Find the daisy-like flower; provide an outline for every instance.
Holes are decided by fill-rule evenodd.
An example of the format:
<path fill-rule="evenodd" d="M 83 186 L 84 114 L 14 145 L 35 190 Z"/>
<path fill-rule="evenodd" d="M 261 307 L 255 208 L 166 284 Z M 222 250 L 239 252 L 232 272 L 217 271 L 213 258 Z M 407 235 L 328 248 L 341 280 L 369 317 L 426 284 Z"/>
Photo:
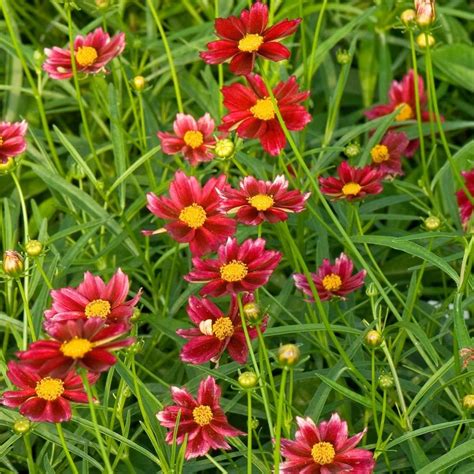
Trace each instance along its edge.
<path fill-rule="evenodd" d="M 130 326 L 126 323 L 117 323 L 109 325 L 101 318 L 85 319 L 70 320 L 54 323 L 46 322 L 45 327 L 47 333 L 53 339 L 47 340 L 41 340 L 31 343 L 28 350 L 19 352 L 15 355 L 25 364 L 37 368 L 53 377 L 64 377 L 74 366 L 80 366 L 91 372 L 102 372 L 107 370 L 118 361 L 112 352 L 133 344 L 134 338 L 128 338 L 117 340 L 130 330 Z"/>
<path fill-rule="evenodd" d="M 248 349 L 241 320 L 237 298 L 233 295 L 228 313 L 223 313 L 217 305 L 205 298 L 201 299 L 194 296 L 189 297 L 187 310 L 188 316 L 196 327 L 191 329 L 177 329 L 177 335 L 190 340 L 183 346 L 180 356 L 182 361 L 194 364 L 201 364 L 211 361 L 217 363 L 226 349 L 232 359 L 241 364 L 247 361 Z M 255 328 L 247 326 L 249 336 L 251 340 L 257 337 L 257 332 Z M 253 296 L 246 295 L 243 299 L 243 305 L 253 301 Z M 261 327 L 262 333 L 265 329 L 265 319 Z"/>
<path fill-rule="evenodd" d="M 222 118 L 223 124 L 218 128 L 226 132 L 235 130 L 241 138 L 258 138 L 264 149 L 271 155 L 278 155 L 286 144 L 286 139 L 277 117 L 271 98 L 261 77 L 257 75 L 246 76 L 249 87 L 236 83 L 222 88 L 225 106 L 230 112 Z M 300 103 L 308 98 L 310 91 L 300 92 L 294 75 L 286 81 L 282 81 L 272 90 L 283 120 L 288 130 L 297 131 L 303 130 L 307 123 L 311 121 L 311 116 Z"/>
<path fill-rule="evenodd" d="M 127 322 L 133 314 L 134 309 L 141 296 L 141 290 L 130 300 L 126 300 L 130 285 L 128 276 L 119 268 L 109 282 L 105 283 L 100 277 L 92 275 L 89 271 L 85 273 L 83 282 L 76 288 L 68 287 L 51 291 L 51 296 L 53 300 L 52 307 L 44 313 L 46 320 L 52 322 L 78 319 L 101 318 L 109 323 L 118 322 Z"/>
<path fill-rule="evenodd" d="M 379 170 L 383 175 L 383 177 L 393 177 L 403 175 L 401 160 L 401 158 L 405 155 L 410 143 L 406 134 L 392 131 L 388 131 L 383 138 L 380 143 L 376 145 L 371 149 L 370 153 L 372 160 L 372 167 Z"/>
<path fill-rule="evenodd" d="M 290 58 L 290 51 L 277 41 L 295 33 L 302 19 L 290 20 L 286 19 L 268 28 L 268 6 L 258 1 L 251 6 L 249 10 L 242 10 L 240 18 L 233 16 L 226 18 L 216 18 L 215 23 L 216 34 L 220 39 L 207 44 L 208 51 L 199 53 L 201 57 L 207 64 L 220 64 L 230 59 L 230 71 L 238 75 L 247 75 L 252 72 L 256 56 L 260 56 L 273 61 L 280 61 Z"/>
<path fill-rule="evenodd" d="M 363 199 L 368 195 L 381 193 L 383 189 L 381 182 L 383 175 L 381 171 L 370 166 L 360 168 L 351 166 L 345 161 L 339 165 L 337 170 L 338 178 L 334 177 L 320 177 L 319 181 L 321 188 L 321 192 L 329 196 L 334 200 L 345 199 L 349 201 Z"/>
<path fill-rule="evenodd" d="M 467 228 L 469 222 L 473 213 L 474 207 L 471 201 L 464 190 L 462 189 L 456 193 L 457 197 L 457 201 L 460 213 L 461 220 L 464 227 Z M 465 184 L 471 196 L 474 197 L 474 169 L 468 171 L 462 172 L 465 182 Z"/>
<path fill-rule="evenodd" d="M 85 74 L 94 74 L 107 72 L 105 66 L 113 59 L 122 53 L 125 47 L 125 34 L 121 32 L 112 37 L 101 29 L 100 27 L 85 36 L 77 35 L 74 41 L 74 54 L 77 72 Z M 63 48 L 55 47 L 51 49 L 47 48 L 44 50 L 47 58 L 43 65 L 43 68 L 51 78 L 60 80 L 72 78 L 73 74 L 70 47 Z"/>
<path fill-rule="evenodd" d="M 240 246 L 236 239 L 229 237 L 226 243 L 217 249 L 217 259 L 203 259 L 196 257 L 192 259 L 193 268 L 189 274 L 184 277 L 186 281 L 193 283 L 206 283 L 200 291 L 200 295 L 220 296 L 226 294 L 236 294 L 242 292 L 252 292 L 256 289 L 266 284 L 281 258 L 281 253 L 277 251 L 265 250 L 265 240 L 260 238 L 255 240 L 247 239 Z"/>
<path fill-rule="evenodd" d="M 169 189 L 170 197 L 158 196 L 152 193 L 147 193 L 148 208 L 154 215 L 168 221 L 165 227 L 154 232 L 144 231 L 145 235 L 163 232 L 167 231 L 174 240 L 181 243 L 189 243 L 191 252 L 197 257 L 214 250 L 230 236 L 235 235 L 236 225 L 235 220 L 228 217 L 219 209 L 219 197 L 216 191 L 227 186 L 225 175 L 211 178 L 202 188 L 195 177 L 189 177 L 181 171 L 177 171 Z"/>
<path fill-rule="evenodd" d="M 248 225 L 257 225 L 265 221 L 272 223 L 283 221 L 288 218 L 288 213 L 298 213 L 304 210 L 305 203 L 311 193 L 302 193 L 297 190 L 288 191 L 288 182 L 283 175 L 276 177 L 274 181 L 270 181 L 258 180 L 250 176 L 244 178 L 239 185 L 240 189 L 236 190 L 231 188 L 224 189 L 218 192 L 222 200 L 220 208 L 224 211 L 230 213 L 236 212 L 236 217 L 238 221 Z"/>
<path fill-rule="evenodd" d="M 70 420 L 72 415 L 70 402 L 87 403 L 88 399 L 84 389 L 81 377 L 71 370 L 63 377 L 53 377 L 47 374 L 16 362 L 9 361 L 7 375 L 11 382 L 21 390 L 4 392 L 0 398 L 0 403 L 11 408 L 19 407 L 19 412 L 32 421 L 58 423 Z M 87 377 L 90 384 L 97 382 L 99 374 L 90 373 Z"/>
<path fill-rule="evenodd" d="M 230 445 L 226 442 L 225 437 L 233 437 L 245 434 L 230 425 L 225 414 L 220 405 L 221 390 L 213 377 L 209 376 L 201 381 L 196 399 L 184 388 L 180 388 L 175 386 L 171 387 L 171 393 L 175 405 L 168 406 L 156 415 L 162 426 L 170 429 L 166 436 L 166 440 L 169 444 L 173 444 L 173 435 L 179 413 L 180 415 L 176 439 L 177 444 L 182 444 L 187 434 L 188 435 L 185 458 L 189 459 L 205 455 L 212 449 L 222 449 L 227 450 L 231 449 Z"/>
<path fill-rule="evenodd" d="M 163 132 L 158 132 L 157 135 L 160 140 L 163 153 L 170 155 L 181 153 L 190 163 L 191 165 L 195 166 L 200 162 L 206 162 L 211 161 L 214 157 L 212 150 L 216 143 L 213 133 L 215 126 L 214 120 L 207 113 L 196 121 L 191 115 L 178 113 L 173 124 L 174 134 Z"/>
<path fill-rule="evenodd" d="M 337 297 L 344 299 L 346 295 L 354 291 L 362 286 L 366 275 L 366 271 L 362 270 L 353 275 L 353 270 L 354 266 L 352 260 L 347 257 L 344 253 L 341 253 L 338 259 L 337 257 L 333 266 L 328 259 L 324 259 L 321 265 L 315 273 L 311 273 L 311 277 L 321 301 L 328 300 Z M 308 280 L 304 274 L 293 274 L 296 287 L 310 297 L 311 301 L 314 301 L 313 296 Z"/>
<path fill-rule="evenodd" d="M 295 435 L 295 440 L 281 439 L 282 447 L 281 451 L 286 460 L 281 466 L 281 474 L 297 474 L 301 473 L 310 474 L 324 474 L 348 472 L 356 474 L 371 474 L 375 467 L 375 463 L 372 452 L 356 447 L 366 433 L 366 429 L 359 433 L 349 438 L 347 423 L 339 418 L 338 414 L 334 412 L 329 421 L 323 421 L 317 426 L 311 418 L 296 417 L 298 428 Z"/>
<path fill-rule="evenodd" d="M 10 159 L 23 153 L 26 149 L 26 143 L 25 136 L 28 125 L 24 119 L 23 121 L 10 123 L 11 122 L 0 122 L 0 164 L 6 164 Z"/>

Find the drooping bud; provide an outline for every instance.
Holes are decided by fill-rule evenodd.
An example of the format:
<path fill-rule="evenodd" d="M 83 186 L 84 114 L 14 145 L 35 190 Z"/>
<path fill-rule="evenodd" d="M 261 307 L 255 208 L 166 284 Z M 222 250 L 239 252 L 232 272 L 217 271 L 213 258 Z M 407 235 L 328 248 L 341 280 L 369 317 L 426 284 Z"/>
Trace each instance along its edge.
<path fill-rule="evenodd" d="M 299 361 L 300 355 L 300 351 L 298 347 L 294 344 L 286 344 L 279 347 L 278 353 L 278 360 L 282 365 L 290 367 L 294 365 Z"/>
<path fill-rule="evenodd" d="M 16 434 L 21 435 L 27 433 L 31 428 L 31 422 L 26 418 L 20 418 L 14 422 L 13 429 Z"/>
<path fill-rule="evenodd" d="M 391 389 L 394 385 L 394 380 L 392 376 L 388 374 L 381 374 L 378 379 L 379 385 L 382 390 L 387 390 Z"/>
<path fill-rule="evenodd" d="M 463 407 L 467 410 L 474 410 L 474 394 L 469 394 L 463 397 Z"/>
<path fill-rule="evenodd" d="M 375 330 L 372 330 L 368 331 L 364 339 L 366 344 L 371 347 L 373 348 L 377 348 L 378 347 L 382 344 L 383 340 L 383 336 L 382 335 L 379 331 Z"/>
<path fill-rule="evenodd" d="M 415 22 L 416 18 L 416 11 L 412 9 L 407 9 L 402 12 L 400 18 L 402 22 L 405 26 L 409 26 L 413 24 Z"/>
<path fill-rule="evenodd" d="M 23 258 L 20 253 L 12 250 L 8 250 L 4 252 L 2 265 L 4 273 L 12 277 L 18 277 L 23 273 L 24 267 Z"/>
<path fill-rule="evenodd" d="M 26 244 L 25 246 L 25 250 L 29 257 L 36 257 L 40 255 L 43 250 L 43 245 L 40 241 L 36 240 L 29 240 Z"/>
<path fill-rule="evenodd" d="M 358 156 L 360 154 L 361 150 L 360 144 L 356 142 L 352 142 L 347 145 L 346 146 L 343 151 L 345 155 L 349 158 L 354 158 Z"/>
<path fill-rule="evenodd" d="M 141 91 L 145 88 L 146 84 L 146 80 L 143 76 L 137 75 L 139 76 L 135 76 L 133 80 L 133 86 L 136 91 Z"/>
<path fill-rule="evenodd" d="M 436 42 L 434 36 L 428 33 L 421 33 L 421 34 L 417 36 L 416 41 L 417 45 L 422 49 L 425 49 L 427 46 L 432 47 L 435 43 Z"/>
<path fill-rule="evenodd" d="M 435 0 L 415 0 L 416 16 L 416 20 L 417 24 L 421 27 L 425 27 L 433 23 L 436 17 L 435 8 Z"/>
<path fill-rule="evenodd" d="M 232 156 L 234 152 L 235 146 L 232 140 L 226 138 L 226 139 L 217 140 L 214 151 L 217 156 L 224 159 Z"/>
<path fill-rule="evenodd" d="M 434 231 L 438 230 L 441 224 L 441 222 L 439 218 L 435 216 L 430 216 L 424 220 L 424 225 L 428 231 Z"/>
<path fill-rule="evenodd" d="M 244 389 L 250 389 L 256 386 L 258 381 L 257 375 L 253 372 L 249 371 L 246 371 L 239 375 L 238 380 L 239 385 Z"/>

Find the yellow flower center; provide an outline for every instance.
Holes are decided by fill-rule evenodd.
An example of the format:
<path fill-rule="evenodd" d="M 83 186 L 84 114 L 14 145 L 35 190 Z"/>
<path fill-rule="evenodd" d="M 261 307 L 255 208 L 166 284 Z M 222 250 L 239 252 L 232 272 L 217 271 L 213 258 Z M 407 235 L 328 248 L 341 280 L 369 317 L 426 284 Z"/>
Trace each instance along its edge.
<path fill-rule="evenodd" d="M 35 389 L 36 394 L 38 397 L 48 401 L 53 401 L 59 398 L 63 394 L 64 390 L 64 384 L 62 380 L 57 378 L 46 377 L 37 382 Z"/>
<path fill-rule="evenodd" d="M 390 157 L 387 146 L 379 144 L 378 144 L 374 147 L 373 147 L 370 153 L 372 158 L 373 162 L 377 163 L 381 163 L 388 160 Z"/>
<path fill-rule="evenodd" d="M 328 442 L 320 442 L 313 445 L 311 452 L 312 457 L 315 462 L 321 465 L 325 465 L 330 464 L 334 461 L 336 454 L 335 450 L 332 444 Z"/>
<path fill-rule="evenodd" d="M 398 113 L 395 118 L 396 121 L 405 121 L 414 118 L 414 114 L 413 110 L 410 105 L 406 103 L 403 103 L 398 106 Z"/>
<path fill-rule="evenodd" d="M 79 47 L 75 54 L 76 63 L 81 67 L 85 67 L 93 65 L 98 57 L 97 51 L 94 47 L 87 46 L 83 47 Z"/>
<path fill-rule="evenodd" d="M 232 322 L 229 317 L 221 317 L 215 321 L 212 327 L 213 334 L 221 341 L 227 338 L 232 336 L 234 332 L 234 327 Z"/>
<path fill-rule="evenodd" d="M 85 308 L 85 314 L 87 318 L 95 317 L 99 317 L 103 319 L 107 318 L 107 317 L 111 312 L 111 305 L 108 301 L 100 299 L 90 301 Z"/>
<path fill-rule="evenodd" d="M 182 209 L 179 215 L 179 220 L 184 223 L 191 228 L 196 229 L 202 227 L 206 220 L 207 216 L 206 212 L 203 207 L 195 203 Z"/>
<path fill-rule="evenodd" d="M 350 182 L 349 182 L 342 187 L 342 191 L 344 195 L 357 195 L 360 191 L 362 189 L 360 185 L 358 183 Z"/>
<path fill-rule="evenodd" d="M 239 50 L 245 52 L 251 52 L 258 51 L 259 47 L 264 43 L 264 39 L 261 35 L 255 34 L 247 34 L 239 41 L 238 46 Z"/>
<path fill-rule="evenodd" d="M 328 275 L 327 275 L 323 278 L 322 283 L 323 287 L 328 291 L 335 291 L 339 290 L 342 285 L 342 281 L 339 275 L 332 273 Z"/>
<path fill-rule="evenodd" d="M 248 200 L 249 204 L 253 207 L 259 211 L 265 211 L 272 207 L 274 203 L 274 201 L 272 197 L 268 195 L 264 194 L 258 194 L 248 198 Z"/>
<path fill-rule="evenodd" d="M 61 345 L 60 350 L 66 357 L 70 357 L 76 359 L 83 358 L 85 354 L 86 354 L 92 349 L 93 345 L 89 340 L 81 338 L 75 337 L 69 341 L 65 342 Z"/>
<path fill-rule="evenodd" d="M 186 145 L 190 146 L 191 148 L 195 149 L 199 147 L 203 144 L 203 136 L 202 132 L 193 130 L 188 130 L 184 135 L 183 139 Z"/>
<path fill-rule="evenodd" d="M 266 121 L 274 119 L 275 113 L 272 101 L 270 97 L 262 99 L 258 99 L 255 105 L 250 108 L 250 111 L 253 115 L 257 119 Z"/>
<path fill-rule="evenodd" d="M 3 139 L 3 138 L 0 134 L 0 146 L 2 146 L 4 142 Z"/>
<path fill-rule="evenodd" d="M 203 426 L 207 425 L 211 422 L 213 418 L 213 414 L 211 409 L 209 406 L 205 405 L 200 405 L 195 408 L 194 408 L 192 413 L 193 415 L 194 420 L 198 425 Z"/>
<path fill-rule="evenodd" d="M 240 261 L 236 260 L 232 260 L 230 263 L 225 264 L 220 267 L 220 273 L 221 277 L 224 281 L 231 282 L 235 282 L 243 280 L 248 273 L 248 269 L 246 264 Z"/>

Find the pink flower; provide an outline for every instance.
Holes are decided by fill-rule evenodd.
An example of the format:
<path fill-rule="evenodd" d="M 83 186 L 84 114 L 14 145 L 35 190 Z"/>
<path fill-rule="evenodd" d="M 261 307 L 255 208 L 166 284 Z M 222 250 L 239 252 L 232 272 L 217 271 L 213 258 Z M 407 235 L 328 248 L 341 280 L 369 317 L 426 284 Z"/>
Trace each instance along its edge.
<path fill-rule="evenodd" d="M 372 167 L 379 170 L 385 178 L 390 177 L 394 177 L 399 175 L 403 175 L 401 160 L 401 158 L 405 155 L 410 143 L 406 134 L 402 132 L 400 133 L 392 131 L 388 131 L 380 143 L 376 145 L 371 149 Z"/>
<path fill-rule="evenodd" d="M 121 32 L 110 38 L 109 34 L 103 31 L 102 28 L 98 28 L 85 36 L 77 35 L 74 41 L 74 47 L 76 67 L 78 73 L 91 74 L 96 74 L 102 72 L 107 72 L 105 66 L 113 59 L 122 53 L 125 47 L 125 34 Z M 70 51 L 69 46 L 65 48 L 53 47 L 52 49 L 46 48 L 45 51 L 47 58 L 43 65 L 43 68 L 51 78 L 60 80 L 72 78 L 73 74 Z"/>
<path fill-rule="evenodd" d="M 212 449 L 222 449 L 227 450 L 231 449 L 230 445 L 226 442 L 225 437 L 233 437 L 245 434 L 230 425 L 225 414 L 220 405 L 221 390 L 213 377 L 209 376 L 201 382 L 198 390 L 197 401 L 185 388 L 171 387 L 171 393 L 175 405 L 168 406 L 156 415 L 162 426 L 170 430 L 166 436 L 166 440 L 169 444 L 173 444 L 173 436 L 179 413 L 180 415 L 176 439 L 177 445 L 182 444 L 186 436 L 188 436 L 185 456 L 186 460 L 207 454 Z"/>
<path fill-rule="evenodd" d="M 207 113 L 197 121 L 190 115 L 178 113 L 173 125 L 174 134 L 163 132 L 158 132 L 157 134 L 160 140 L 163 153 L 170 155 L 181 153 L 190 163 L 191 165 L 195 166 L 200 162 L 206 162 L 211 161 L 214 157 L 212 150 L 216 142 L 213 136 L 215 125 L 213 120 L 208 113 Z"/>
<path fill-rule="evenodd" d="M 366 433 L 366 429 L 348 439 L 348 430 L 347 423 L 341 420 L 338 414 L 334 412 L 329 421 L 322 421 L 318 426 L 309 418 L 296 417 L 298 428 L 295 435 L 295 440 L 281 439 L 282 455 L 286 457 L 286 461 L 281 466 L 280 474 L 324 474 L 348 472 L 355 474 L 371 474 L 375 467 L 375 463 L 372 452 L 356 447 Z"/>
<path fill-rule="evenodd" d="M 466 229 L 473 213 L 474 208 L 472 203 L 469 199 L 465 191 L 462 189 L 456 192 L 457 197 L 457 201 L 463 226 L 464 226 Z M 465 184 L 471 196 L 474 197 L 474 169 L 469 171 L 461 172 L 464 178 Z"/>
<path fill-rule="evenodd" d="M 8 122 L 0 122 L 0 164 L 6 164 L 9 159 L 19 155 L 26 150 L 26 141 L 24 137 L 26 133 L 28 125 L 24 119 L 22 122 L 16 122 L 12 123 Z"/>
<path fill-rule="evenodd" d="M 237 212 L 236 217 L 238 221 L 248 225 L 257 225 L 265 221 L 272 223 L 283 221 L 288 219 L 288 213 L 298 213 L 304 210 L 305 203 L 311 193 L 302 193 L 298 190 L 287 191 L 288 182 L 282 174 L 273 181 L 258 180 L 250 176 L 244 178 L 240 183 L 240 189 L 236 190 L 229 188 L 219 191 L 222 200 L 220 206 L 223 211 L 231 213 Z"/>

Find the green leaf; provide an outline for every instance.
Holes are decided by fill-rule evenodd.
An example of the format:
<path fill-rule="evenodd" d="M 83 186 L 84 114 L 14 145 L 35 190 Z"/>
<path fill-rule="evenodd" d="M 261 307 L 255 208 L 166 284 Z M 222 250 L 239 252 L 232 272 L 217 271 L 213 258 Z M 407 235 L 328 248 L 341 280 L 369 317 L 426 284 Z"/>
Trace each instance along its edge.
<path fill-rule="evenodd" d="M 473 456 L 474 450 L 474 439 L 462 444 L 456 447 L 427 465 L 417 472 L 417 474 L 426 474 L 439 473 L 446 469 L 459 463 L 464 460 L 469 458 Z"/>

